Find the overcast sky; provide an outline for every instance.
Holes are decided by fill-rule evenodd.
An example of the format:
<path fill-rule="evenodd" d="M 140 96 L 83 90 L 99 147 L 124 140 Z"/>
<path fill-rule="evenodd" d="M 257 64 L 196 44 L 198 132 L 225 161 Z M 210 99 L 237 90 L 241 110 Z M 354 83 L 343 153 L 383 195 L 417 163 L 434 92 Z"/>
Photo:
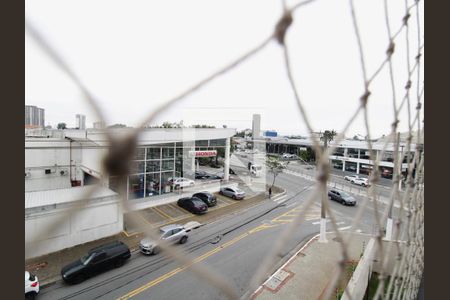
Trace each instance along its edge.
<path fill-rule="evenodd" d="M 214 1 L 210 0 L 131 1 L 68 1 L 26 0 L 26 17 L 52 44 L 100 101 L 100 105 L 106 114 L 108 124 L 123 123 L 133 127 L 154 108 L 230 62 L 262 41 L 271 33 L 282 12 L 281 1 L 243 0 Z M 315 131 L 330 129 L 340 131 L 356 108 L 363 91 L 362 75 L 357 45 L 352 24 L 349 2 L 341 0 L 318 0 L 294 12 L 294 21 L 287 35 L 287 42 L 291 55 L 294 77 L 309 117 Z M 163 113 L 156 122 L 183 120 L 185 124 L 209 124 L 217 126 L 225 125 L 238 129 L 251 128 L 252 113 L 261 113 L 261 129 L 273 129 L 282 134 L 297 134 L 306 135 L 307 131 L 298 111 L 287 79 L 281 47 L 273 41 L 265 49 L 225 75 L 220 77 Z M 75 126 L 75 113 L 85 114 L 88 127 L 96 120 L 81 93 L 26 33 L 26 93 L 25 104 L 45 108 L 46 124 L 54 125 L 65 121 L 69 127 Z M 385 57 L 388 43 L 383 1 L 354 0 L 369 75 L 373 73 Z M 389 132 L 393 117 L 392 91 L 389 79 L 389 68 L 385 68 L 372 85 L 369 106 L 369 117 L 372 134 L 377 137 Z M 398 104 L 403 97 L 407 76 L 405 37 L 404 32 L 397 38 L 393 64 Z M 405 12 L 405 1 L 388 1 L 392 32 L 399 28 Z M 417 52 L 417 34 L 415 14 L 413 9 L 410 24 L 411 64 Z M 346 135 L 366 134 L 360 116 Z M 400 131 L 407 131 L 407 115 L 405 106 L 400 115 Z M 421 38 L 423 44 L 423 1 L 421 1 Z M 415 107 L 417 98 L 413 96 L 412 111 Z M 412 91 L 416 90 L 414 77 Z M 292 5 L 299 1 L 287 1 Z"/>

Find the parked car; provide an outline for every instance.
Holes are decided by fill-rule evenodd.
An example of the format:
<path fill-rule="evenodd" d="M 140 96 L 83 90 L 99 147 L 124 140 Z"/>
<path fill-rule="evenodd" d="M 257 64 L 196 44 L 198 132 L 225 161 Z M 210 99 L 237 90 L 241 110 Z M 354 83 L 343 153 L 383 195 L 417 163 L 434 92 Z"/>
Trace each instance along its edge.
<path fill-rule="evenodd" d="M 203 201 L 208 207 L 212 207 L 216 205 L 217 204 L 217 200 L 216 196 L 211 193 L 204 191 L 206 192 L 200 192 L 193 194 L 193 197 L 195 197 Z"/>
<path fill-rule="evenodd" d="M 188 232 L 190 232 L 190 229 L 187 230 L 184 226 L 177 224 L 168 225 L 159 229 L 161 234 L 158 240 L 153 240 L 149 238 L 145 238 L 140 241 L 139 246 L 141 253 L 149 255 L 152 254 L 154 255 L 159 253 L 160 249 L 159 244 L 160 244 L 159 240 L 163 240 L 169 243 L 178 243 L 183 244 L 187 241 L 188 237 Z"/>
<path fill-rule="evenodd" d="M 237 200 L 244 199 L 245 195 L 245 192 L 237 188 L 233 187 L 224 187 L 222 188 L 221 188 L 219 193 L 222 195 L 229 197 L 230 197 L 235 200 Z"/>
<path fill-rule="evenodd" d="M 355 198 L 348 194 L 344 192 L 333 189 L 331 189 L 328 193 L 328 195 L 330 199 L 341 203 L 345 205 L 356 205 L 356 201 Z"/>
<path fill-rule="evenodd" d="M 119 267 L 123 265 L 126 260 L 130 258 L 131 255 L 128 246 L 118 240 L 92 249 L 83 257 L 69 264 L 62 268 L 61 273 L 63 280 L 68 283 L 78 283 L 94 275 L 114 267 Z"/>
<path fill-rule="evenodd" d="M 207 178 L 209 174 L 204 171 L 199 171 L 201 170 L 195 172 L 195 179 L 203 179 Z"/>
<path fill-rule="evenodd" d="M 223 179 L 224 175 L 222 172 L 221 173 L 213 174 L 208 174 L 206 178 L 204 179 L 214 180 L 218 180 Z"/>
<path fill-rule="evenodd" d="M 343 178 L 346 180 L 352 182 L 356 179 L 360 178 L 359 177 L 358 175 L 348 175 Z"/>
<path fill-rule="evenodd" d="M 39 282 L 37 276 L 27 271 L 25 271 L 25 298 L 28 299 L 34 299 L 35 297 L 39 292 Z"/>
<path fill-rule="evenodd" d="M 177 178 L 170 179 L 169 182 L 176 188 L 183 187 L 187 187 L 194 186 L 195 182 L 193 180 L 182 177 L 175 177 Z"/>
<path fill-rule="evenodd" d="M 179 206 L 187 210 L 192 213 L 197 214 L 203 214 L 207 212 L 208 208 L 208 207 L 201 199 L 194 197 L 186 197 L 179 199 L 177 203 L 178 205 Z"/>
<path fill-rule="evenodd" d="M 358 179 L 354 179 L 352 183 L 360 186 L 366 187 L 370 185 L 368 178 L 356 178 Z"/>
<path fill-rule="evenodd" d="M 294 158 L 294 155 L 293 154 L 285 153 L 283 155 L 282 153 L 282 158 L 291 159 L 289 158 Z"/>

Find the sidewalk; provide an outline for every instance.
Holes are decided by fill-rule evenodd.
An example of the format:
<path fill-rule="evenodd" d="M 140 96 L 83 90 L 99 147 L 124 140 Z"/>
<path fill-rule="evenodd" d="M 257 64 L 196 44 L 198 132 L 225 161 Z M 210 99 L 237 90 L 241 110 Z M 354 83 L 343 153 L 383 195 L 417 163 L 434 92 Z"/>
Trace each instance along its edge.
<path fill-rule="evenodd" d="M 265 281 L 255 292 L 250 299 L 254 300 L 276 299 L 291 300 L 323 300 L 324 295 L 331 280 L 338 270 L 338 263 L 341 257 L 341 246 L 334 233 L 327 233 L 327 243 L 318 243 L 318 235 L 310 240 L 299 250 L 282 266 Z M 364 245 L 369 241 L 370 235 L 354 234 L 352 242 L 348 248 L 350 259 L 357 262 L 363 252 Z"/>

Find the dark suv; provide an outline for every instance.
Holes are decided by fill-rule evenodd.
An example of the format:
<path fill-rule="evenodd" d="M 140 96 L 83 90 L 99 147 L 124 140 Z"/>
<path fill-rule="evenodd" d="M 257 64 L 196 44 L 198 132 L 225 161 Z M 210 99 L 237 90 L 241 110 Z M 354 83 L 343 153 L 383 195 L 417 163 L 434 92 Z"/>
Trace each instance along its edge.
<path fill-rule="evenodd" d="M 334 200 L 341 203 L 345 205 L 356 205 L 356 201 L 355 198 L 348 194 L 344 192 L 335 190 L 336 189 L 331 189 L 328 193 L 329 198 L 332 200 Z"/>
<path fill-rule="evenodd" d="M 78 283 L 89 277 L 107 270 L 113 267 L 119 267 L 123 265 L 125 261 L 131 257 L 129 248 L 123 243 L 119 241 L 115 241 L 92 249 L 84 256 L 80 259 L 62 268 L 61 273 L 63 280 L 68 283 Z"/>
<path fill-rule="evenodd" d="M 216 205 L 217 203 L 217 197 L 212 194 L 208 192 L 198 192 L 193 195 L 193 197 L 199 198 L 201 200 L 209 207 L 212 207 Z"/>

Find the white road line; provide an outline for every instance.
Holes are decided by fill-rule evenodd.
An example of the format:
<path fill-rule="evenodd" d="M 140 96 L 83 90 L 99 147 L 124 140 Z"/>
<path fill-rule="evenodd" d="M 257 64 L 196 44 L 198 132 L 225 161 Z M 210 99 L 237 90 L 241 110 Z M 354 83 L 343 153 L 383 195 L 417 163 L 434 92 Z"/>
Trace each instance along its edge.
<path fill-rule="evenodd" d="M 320 221 L 316 221 L 318 222 L 313 222 L 310 224 L 316 225 L 320 224 Z M 331 221 L 330 220 L 326 220 L 327 223 Z"/>

